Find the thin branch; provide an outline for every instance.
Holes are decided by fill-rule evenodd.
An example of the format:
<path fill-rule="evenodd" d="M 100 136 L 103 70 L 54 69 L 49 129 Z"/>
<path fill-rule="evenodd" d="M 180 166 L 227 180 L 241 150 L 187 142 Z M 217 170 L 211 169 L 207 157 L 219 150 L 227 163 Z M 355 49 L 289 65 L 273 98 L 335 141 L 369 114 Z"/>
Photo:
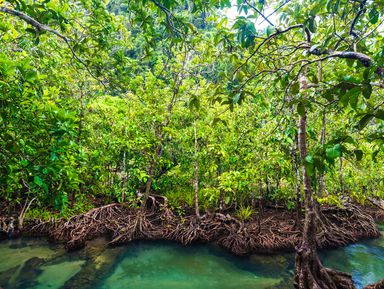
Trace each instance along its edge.
<path fill-rule="evenodd" d="M 65 42 L 70 50 L 74 58 L 85 67 L 89 74 L 96 80 L 106 88 L 106 86 L 103 81 L 96 77 L 92 72 L 86 63 L 78 57 L 73 48 L 70 44 L 70 39 L 62 34 L 56 30 L 50 27 L 39 22 L 33 18 L 24 13 L 20 11 L 9 8 L 4 6 L 0 6 L 0 12 L 2 12 L 19 18 L 34 27 L 39 31 L 45 31 L 54 34 Z"/>
<path fill-rule="evenodd" d="M 378 29 L 378 27 L 379 27 L 384 23 L 384 19 L 382 19 L 379 23 L 378 25 L 377 25 L 369 32 L 357 41 L 356 44 L 357 44 L 361 41 L 368 37 Z"/>
<path fill-rule="evenodd" d="M 272 12 L 267 16 L 265 17 L 268 18 L 274 14 L 279 10 L 285 5 L 291 1 L 292 0 L 287 0 L 281 4 Z M 262 20 L 259 24 L 259 25 L 263 23 L 265 20 Z"/>
<path fill-rule="evenodd" d="M 57 31 L 41 23 L 27 15 L 22 12 L 8 8 L 9 7 L 0 6 L 0 12 L 1 12 L 15 16 L 23 20 L 36 28 L 40 31 L 46 31 L 54 34 L 65 41 L 69 41 L 69 39 Z"/>
<path fill-rule="evenodd" d="M 265 17 L 262 12 L 253 5 L 246 0 L 243 1 L 247 4 L 253 9 L 266 21 L 272 26 L 275 27 L 275 25 L 267 18 L 269 17 Z"/>
<path fill-rule="evenodd" d="M 367 0 L 363 0 L 360 4 L 359 10 L 352 22 L 350 27 L 349 34 L 353 36 L 354 36 L 355 40 L 358 36 L 357 32 L 354 31 L 354 28 L 360 16 L 366 12 L 365 3 L 366 5 Z"/>
<path fill-rule="evenodd" d="M 244 82 L 239 88 L 238 90 L 241 91 L 246 85 L 248 83 L 253 79 L 254 79 L 259 76 L 263 74 L 271 74 L 275 73 L 279 71 L 283 71 L 287 73 L 288 71 L 286 69 L 282 68 L 278 68 L 274 70 L 263 70 L 259 72 L 254 74 L 247 78 Z"/>
<path fill-rule="evenodd" d="M 185 38 L 186 34 L 182 31 L 183 26 L 179 19 L 167 8 L 156 0 L 151 0 L 154 4 L 156 6 L 165 14 L 168 25 L 175 31 L 181 35 L 183 35 Z M 172 20 L 170 19 L 174 19 L 181 30 L 175 27 Z"/>
<path fill-rule="evenodd" d="M 298 24 L 289 27 L 283 30 L 278 30 L 274 33 L 269 36 L 262 41 L 245 61 L 239 67 L 235 69 L 234 73 L 235 73 L 240 69 L 245 66 L 252 57 L 254 57 L 261 47 L 270 40 L 279 35 L 282 34 L 289 32 L 291 30 L 299 28 L 304 28 L 307 38 L 307 42 L 309 43 L 311 39 L 310 34 L 310 33 L 306 27 L 302 24 Z"/>

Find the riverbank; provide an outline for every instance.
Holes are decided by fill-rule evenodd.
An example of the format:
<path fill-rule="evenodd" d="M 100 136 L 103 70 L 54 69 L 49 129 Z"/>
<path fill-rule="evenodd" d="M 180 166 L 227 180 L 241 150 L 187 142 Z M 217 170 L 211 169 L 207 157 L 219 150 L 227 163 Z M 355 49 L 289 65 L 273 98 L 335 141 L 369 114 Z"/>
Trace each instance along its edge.
<path fill-rule="evenodd" d="M 167 207 L 161 206 L 156 209 L 145 211 L 131 208 L 126 204 L 119 204 L 115 203 L 93 209 L 86 213 L 75 216 L 67 220 L 60 219 L 55 221 L 25 220 L 22 230 L 18 231 L 17 225 L 13 231 L 13 235 L 28 236 L 43 236 L 56 243 L 64 243 L 67 250 L 74 250 L 84 247 L 86 242 L 101 237 L 106 237 L 109 241 L 109 245 L 125 244 L 137 240 L 166 240 L 175 241 L 185 245 L 193 243 L 212 243 L 224 248 L 237 255 L 243 255 L 254 253 L 293 252 L 301 237 L 301 229 L 303 218 L 298 224 L 295 220 L 293 213 L 283 209 L 266 209 L 251 220 L 246 222 L 242 222 L 229 214 L 216 213 L 203 215 L 199 218 L 193 215 L 187 216 L 180 216 Z M 384 214 L 379 210 L 372 208 L 365 208 L 350 204 L 346 208 L 330 207 L 322 207 L 319 212 L 317 238 L 319 248 L 333 248 L 347 245 L 368 238 L 374 238 L 380 235 L 374 221 L 383 218 Z M 3 217 L 0 221 L 4 227 L 9 226 L 11 219 Z M 3 233 L 3 238 L 8 236 Z M 16 223 L 14 218 L 12 222 Z"/>

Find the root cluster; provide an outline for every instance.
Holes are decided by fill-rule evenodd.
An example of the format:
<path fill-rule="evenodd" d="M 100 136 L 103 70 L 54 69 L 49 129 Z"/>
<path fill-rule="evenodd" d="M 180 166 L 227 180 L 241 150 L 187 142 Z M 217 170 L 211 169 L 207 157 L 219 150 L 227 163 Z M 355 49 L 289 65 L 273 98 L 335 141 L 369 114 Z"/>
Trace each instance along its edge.
<path fill-rule="evenodd" d="M 360 207 L 353 204 L 350 204 L 342 209 L 335 207 L 331 207 L 323 208 L 320 213 L 317 214 L 317 235 L 318 247 L 321 248 L 340 247 L 357 241 L 366 238 L 378 237 L 380 234 L 377 228 L 375 221 L 371 215 L 361 209 Z"/>
<path fill-rule="evenodd" d="M 54 242 L 65 242 L 67 250 L 71 250 L 83 247 L 86 241 L 102 236 L 109 237 L 111 245 L 126 243 L 136 240 L 173 240 L 185 245 L 195 242 L 215 243 L 238 255 L 242 255 L 254 252 L 293 251 L 300 242 L 302 233 L 297 227 L 294 220 L 289 212 L 272 210 L 266 211 L 261 219 L 244 223 L 231 216 L 218 213 L 203 216 L 199 218 L 192 216 L 183 217 L 176 215 L 165 205 L 161 205 L 151 210 L 139 210 L 130 208 L 124 204 L 110 204 L 105 206 L 93 209 L 86 213 L 75 216 L 65 221 L 41 223 L 32 227 L 28 232 L 34 234 L 47 234 Z M 344 209 L 333 207 L 324 208 L 319 215 L 317 238 L 318 246 L 322 248 L 341 246 L 357 241 L 362 238 L 375 237 L 379 235 L 374 219 L 356 206 L 352 205 Z"/>
<path fill-rule="evenodd" d="M 311 288 L 332 289 L 356 289 L 353 283 L 351 275 L 328 268 L 322 266 L 321 262 L 316 252 L 312 251 L 308 247 L 302 246 L 297 252 L 296 256 L 295 265 L 295 287 L 299 289 Z"/>

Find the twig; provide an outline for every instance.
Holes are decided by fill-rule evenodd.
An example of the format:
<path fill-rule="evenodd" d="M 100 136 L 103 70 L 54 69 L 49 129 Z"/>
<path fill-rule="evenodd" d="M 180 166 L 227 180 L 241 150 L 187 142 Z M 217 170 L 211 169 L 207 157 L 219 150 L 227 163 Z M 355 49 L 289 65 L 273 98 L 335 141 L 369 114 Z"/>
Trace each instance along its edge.
<path fill-rule="evenodd" d="M 243 1 L 247 4 L 253 9 L 266 21 L 272 26 L 275 27 L 275 25 L 267 18 L 269 17 L 265 17 L 261 11 L 259 10 L 253 5 L 246 0 Z"/>
<path fill-rule="evenodd" d="M 27 23 L 34 27 L 39 31 L 45 31 L 54 34 L 65 42 L 70 50 L 74 58 L 85 67 L 89 74 L 96 80 L 106 88 L 106 86 L 103 81 L 94 75 L 86 63 L 78 57 L 73 48 L 70 44 L 70 39 L 62 34 L 56 30 L 50 27 L 39 22 L 33 18 L 24 13 L 20 11 L 9 8 L 4 6 L 0 6 L 0 12 L 2 12 L 10 15 L 15 16 L 21 19 Z"/>
<path fill-rule="evenodd" d="M 355 40 L 358 36 L 358 35 L 354 30 L 354 28 L 359 18 L 362 14 L 366 12 L 365 3 L 366 5 L 367 0 L 363 0 L 360 4 L 359 10 L 352 22 L 350 28 L 350 32 L 349 30 L 350 35 L 354 36 Z"/>

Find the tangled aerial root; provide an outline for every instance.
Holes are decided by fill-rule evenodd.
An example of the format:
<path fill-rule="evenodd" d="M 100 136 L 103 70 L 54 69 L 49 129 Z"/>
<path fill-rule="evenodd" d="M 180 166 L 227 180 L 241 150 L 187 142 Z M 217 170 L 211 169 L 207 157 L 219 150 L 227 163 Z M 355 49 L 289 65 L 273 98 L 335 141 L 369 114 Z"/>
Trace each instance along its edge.
<path fill-rule="evenodd" d="M 247 254 L 253 252 L 294 251 L 295 247 L 301 242 L 302 231 L 296 229 L 294 219 L 289 212 L 272 210 L 266 211 L 258 222 L 242 222 L 231 216 L 218 213 L 203 216 L 199 218 L 195 216 L 180 217 L 174 214 L 166 205 L 160 205 L 151 210 L 139 210 L 130 208 L 125 204 L 119 204 L 115 203 L 93 209 L 86 213 L 72 217 L 68 220 L 41 223 L 33 226 L 27 233 L 32 234 L 48 235 L 54 242 L 65 242 L 67 250 L 71 250 L 83 247 L 86 241 L 102 236 L 109 237 L 111 245 L 126 243 L 136 240 L 170 240 L 179 242 L 184 245 L 196 242 L 215 243 L 238 255 Z M 318 246 L 322 248 L 341 246 L 360 240 L 358 239 L 380 236 L 374 220 L 357 206 L 351 205 L 345 208 L 329 207 L 322 209 L 319 217 L 317 235 Z"/>
<path fill-rule="evenodd" d="M 323 267 L 316 252 L 313 251 L 308 248 L 302 247 L 297 251 L 295 263 L 295 287 L 299 289 L 313 288 L 320 289 L 356 289 L 353 283 L 351 275 L 346 273 L 337 271 L 329 268 Z"/>
<path fill-rule="evenodd" d="M 320 214 L 317 214 L 317 235 L 318 247 L 323 248 L 337 247 L 346 245 L 368 237 L 377 237 L 381 235 L 377 228 L 375 221 L 370 214 L 363 211 L 360 207 L 353 204 L 350 204 L 342 209 L 335 207 L 330 207 L 322 209 Z"/>

